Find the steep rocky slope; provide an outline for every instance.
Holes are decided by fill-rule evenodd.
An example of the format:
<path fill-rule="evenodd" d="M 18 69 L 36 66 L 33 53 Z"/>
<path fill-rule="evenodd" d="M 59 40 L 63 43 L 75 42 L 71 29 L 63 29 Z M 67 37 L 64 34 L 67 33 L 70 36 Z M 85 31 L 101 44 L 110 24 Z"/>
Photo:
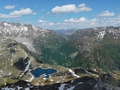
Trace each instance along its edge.
<path fill-rule="evenodd" d="M 120 46 L 120 27 L 100 27 L 98 28 L 94 28 L 82 30 L 77 31 L 77 32 L 70 36 L 70 41 L 72 42 L 74 41 L 74 45 L 76 42 L 76 46 L 80 48 L 84 48 L 82 50 L 88 53 L 83 54 L 86 56 L 92 56 L 93 54 L 93 59 L 91 58 L 88 59 L 94 60 L 94 64 L 96 62 L 101 64 L 97 64 L 97 66 L 99 66 L 103 67 L 103 69 L 107 68 L 112 69 L 111 67 L 112 66 L 115 66 L 116 69 L 119 69 L 120 62 L 119 58 L 120 60 L 119 52 L 120 54 L 119 50 Z M 73 40 L 71 40 L 72 38 Z M 82 42 L 82 46 L 81 44 Z M 109 66 L 110 64 L 111 66 Z"/>
<path fill-rule="evenodd" d="M 26 80 L 30 80 L 31 82 L 32 78 L 32 75 L 29 73 L 30 69 L 36 68 L 36 67 L 40 66 L 40 62 L 39 64 L 37 60 L 34 56 L 33 58 L 33 55 L 29 53 L 29 50 L 25 47 L 27 46 L 24 46 L 11 39 L 2 37 L 0 37 L 0 63 L 1 61 L 0 68 L 0 85 L 3 84 L 8 83 L 12 83 L 19 80 L 20 79 Z"/>

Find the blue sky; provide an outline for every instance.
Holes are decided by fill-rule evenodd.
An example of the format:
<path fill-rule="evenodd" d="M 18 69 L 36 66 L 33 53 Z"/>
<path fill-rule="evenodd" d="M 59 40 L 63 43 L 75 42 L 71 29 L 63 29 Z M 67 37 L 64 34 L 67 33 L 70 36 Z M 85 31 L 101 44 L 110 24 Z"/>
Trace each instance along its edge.
<path fill-rule="evenodd" d="M 56 30 L 61 29 L 65 29 L 78 28 L 76 29 L 93 27 L 106 26 L 119 26 L 120 24 L 120 0 L 0 0 L 0 21 L 14 22 L 18 22 L 22 24 L 30 24 L 41 27 L 42 28 L 52 29 Z"/>

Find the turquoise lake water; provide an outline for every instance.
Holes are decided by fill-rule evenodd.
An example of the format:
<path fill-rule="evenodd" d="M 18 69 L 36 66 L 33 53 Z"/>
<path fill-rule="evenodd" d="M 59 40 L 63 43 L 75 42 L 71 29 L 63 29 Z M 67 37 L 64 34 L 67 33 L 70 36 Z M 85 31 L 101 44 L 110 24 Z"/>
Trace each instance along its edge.
<path fill-rule="evenodd" d="M 39 75 L 46 74 L 45 78 L 49 78 L 49 74 L 52 74 L 58 71 L 54 70 L 55 69 L 46 69 L 38 68 L 36 69 L 31 71 L 31 72 L 34 76 L 35 77 L 37 78 L 41 76 Z"/>

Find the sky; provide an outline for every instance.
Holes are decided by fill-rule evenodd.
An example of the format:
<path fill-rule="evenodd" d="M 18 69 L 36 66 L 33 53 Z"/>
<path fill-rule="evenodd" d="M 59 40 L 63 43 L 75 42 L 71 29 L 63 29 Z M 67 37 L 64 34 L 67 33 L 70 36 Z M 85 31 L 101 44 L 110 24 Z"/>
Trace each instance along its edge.
<path fill-rule="evenodd" d="M 88 28 L 95 27 L 116 26 L 120 26 L 120 0 L 0 0 L 0 21 L 15 22 L 23 24 L 31 24 L 43 28 L 55 30 L 64 29 L 75 29 Z"/>

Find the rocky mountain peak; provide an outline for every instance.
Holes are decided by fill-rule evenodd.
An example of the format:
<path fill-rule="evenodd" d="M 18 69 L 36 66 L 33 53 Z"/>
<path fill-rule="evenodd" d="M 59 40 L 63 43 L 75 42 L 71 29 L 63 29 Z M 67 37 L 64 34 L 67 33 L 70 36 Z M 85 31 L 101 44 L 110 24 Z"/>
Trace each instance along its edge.
<path fill-rule="evenodd" d="M 49 30 L 44 29 L 28 24 L 24 24 L 24 25 L 17 23 L 12 23 L 4 22 L 0 22 L 0 34 L 1 36 L 14 37 L 33 37 L 40 36 L 40 35 L 44 37 L 47 32 L 48 34 Z"/>

